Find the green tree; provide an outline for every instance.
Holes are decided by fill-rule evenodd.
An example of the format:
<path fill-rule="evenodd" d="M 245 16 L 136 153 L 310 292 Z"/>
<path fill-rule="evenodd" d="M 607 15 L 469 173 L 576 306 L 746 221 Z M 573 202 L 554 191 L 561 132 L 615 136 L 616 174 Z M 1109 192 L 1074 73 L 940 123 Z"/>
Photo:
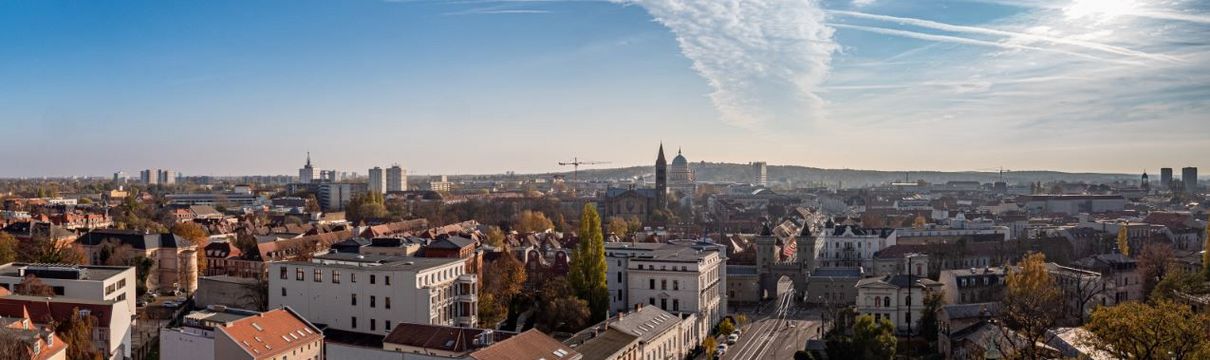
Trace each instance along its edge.
<path fill-rule="evenodd" d="M 886 318 L 877 321 L 869 314 L 857 317 L 852 328 L 852 335 L 848 336 L 842 335 L 834 335 L 828 340 L 827 349 L 827 357 L 833 359 L 848 359 L 881 360 L 893 359 L 896 352 L 897 339 L 894 335 L 894 325 Z"/>
<path fill-rule="evenodd" d="M 725 318 L 719 323 L 718 328 L 719 333 L 724 335 L 728 335 L 734 332 L 735 326 L 730 319 Z"/>
<path fill-rule="evenodd" d="M 6 232 L 0 232 L 0 264 L 5 264 L 16 261 L 18 256 L 18 251 L 19 245 L 18 240 Z"/>
<path fill-rule="evenodd" d="M 539 308 L 535 326 L 546 332 L 559 331 L 574 332 L 580 330 L 587 324 L 591 314 L 587 301 L 572 296 L 573 289 L 566 278 L 560 277 L 555 277 L 544 283 L 539 292 Z"/>
<path fill-rule="evenodd" d="M 1055 327 L 1063 315 L 1064 300 L 1061 291 L 1046 268 L 1044 255 L 1040 253 L 1029 253 L 1018 265 L 1018 269 L 1007 274 L 1005 296 L 1003 297 L 1000 318 L 1001 322 L 1017 333 L 1025 341 L 1021 342 L 1008 341 L 1013 344 L 1020 343 L 1026 344 L 1020 349 L 1011 349 L 1024 359 L 1041 359 L 1043 355 L 1035 344 L 1045 343 L 1044 338 L 1049 330 Z"/>
<path fill-rule="evenodd" d="M 1195 314 L 1189 306 L 1162 299 L 1152 305 L 1138 302 L 1129 302 L 1112 307 L 1101 307 L 1094 311 L 1086 329 L 1096 336 L 1085 340 L 1086 343 L 1119 359 L 1203 359 L 1210 358 L 1210 313 Z"/>
<path fill-rule="evenodd" d="M 586 300 L 592 315 L 590 319 L 594 323 L 605 319 L 608 312 L 609 298 L 606 273 L 607 269 L 600 218 L 593 202 L 584 206 L 580 222 L 579 243 L 572 255 L 569 278 L 572 287 L 579 298 Z"/>
<path fill-rule="evenodd" d="M 479 295 L 478 308 L 478 316 L 482 326 L 493 329 L 497 327 L 499 323 L 505 319 L 507 314 L 507 304 L 502 304 L 498 302 L 494 294 L 485 292 Z"/>
<path fill-rule="evenodd" d="M 1150 301 L 1169 300 L 1177 300 L 1176 292 L 1192 295 L 1201 295 L 1210 293 L 1210 286 L 1208 286 L 1202 272 L 1189 272 L 1183 271 L 1178 268 L 1167 273 L 1165 277 L 1159 281 L 1149 295 Z"/>
<path fill-rule="evenodd" d="M 930 348 L 935 350 L 939 327 L 937 313 L 944 304 L 943 291 L 928 292 L 923 299 L 924 308 L 919 323 L 920 332 L 929 344 Z"/>

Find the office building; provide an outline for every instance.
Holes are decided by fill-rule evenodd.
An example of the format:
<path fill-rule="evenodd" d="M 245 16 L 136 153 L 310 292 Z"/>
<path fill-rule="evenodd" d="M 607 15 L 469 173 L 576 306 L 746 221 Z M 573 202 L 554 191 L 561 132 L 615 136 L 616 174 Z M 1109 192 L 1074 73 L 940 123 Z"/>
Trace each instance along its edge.
<path fill-rule="evenodd" d="M 396 164 L 386 170 L 386 192 L 400 192 L 408 190 L 407 183 L 407 178 L 406 171 L 400 165 Z"/>
<path fill-rule="evenodd" d="M 386 192 L 386 178 L 383 169 L 377 166 L 368 170 L 368 192 L 373 193 L 382 194 Z"/>
<path fill-rule="evenodd" d="M 168 170 L 157 170 L 157 183 L 160 185 L 175 185 L 177 177 L 175 172 Z"/>
<path fill-rule="evenodd" d="M 1184 186 L 1185 191 L 1189 193 L 1193 193 L 1198 191 L 1198 169 L 1195 167 L 1186 167 L 1182 169 L 1182 177 L 1181 179 Z"/>
<path fill-rule="evenodd" d="M 321 208 L 325 211 L 342 211 L 345 207 L 354 197 L 364 194 L 368 192 L 368 184 L 364 183 L 339 183 L 325 182 L 319 184 L 317 188 L 317 199 Z"/>
<path fill-rule="evenodd" d="M 135 311 L 136 285 L 135 268 L 120 266 L 93 266 L 11 263 L 0 265 L 0 288 L 15 292 L 26 276 L 35 276 L 44 284 L 51 287 L 54 295 L 93 301 L 111 301 L 122 304 L 130 314 Z"/>
<path fill-rule="evenodd" d="M 1173 168 L 1160 168 L 1160 184 L 1162 189 L 1168 189 L 1173 179 Z"/>
<path fill-rule="evenodd" d="M 763 162 L 755 162 L 751 163 L 752 169 L 752 173 L 754 184 L 763 186 L 767 186 L 768 182 L 767 173 L 767 163 L 762 161 Z"/>
<path fill-rule="evenodd" d="M 726 307 L 726 259 L 724 246 L 706 242 L 632 243 L 612 243 L 606 243 L 607 277 L 607 287 L 610 293 L 611 303 L 610 309 L 614 312 L 625 311 L 641 304 L 659 308 L 673 314 L 695 314 L 697 321 L 693 328 L 694 337 L 703 338 L 721 320 Z"/>
<path fill-rule="evenodd" d="M 458 258 L 424 258 L 333 253 L 314 257 L 310 262 L 293 261 L 271 263 L 269 273 L 269 307 L 290 306 L 310 321 L 325 324 L 331 329 L 381 335 L 390 333 L 393 324 L 412 323 L 467 327 L 474 327 L 477 323 L 477 276 L 466 271 L 466 260 Z"/>
<path fill-rule="evenodd" d="M 159 184 L 159 175 L 162 170 L 156 169 L 146 169 L 141 171 L 140 172 L 140 182 L 145 185 L 155 185 Z"/>

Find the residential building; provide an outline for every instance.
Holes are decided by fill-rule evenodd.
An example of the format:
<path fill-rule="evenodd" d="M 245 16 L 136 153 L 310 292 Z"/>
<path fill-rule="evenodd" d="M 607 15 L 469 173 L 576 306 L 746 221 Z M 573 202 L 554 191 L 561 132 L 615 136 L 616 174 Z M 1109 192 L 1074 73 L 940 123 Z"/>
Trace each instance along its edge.
<path fill-rule="evenodd" d="M 169 170 L 157 170 L 157 182 L 159 185 L 163 185 L 167 186 L 176 184 L 177 174 L 176 172 Z"/>
<path fill-rule="evenodd" d="M 145 185 L 155 185 L 159 184 L 159 175 L 162 170 L 156 169 L 146 169 L 141 171 L 140 172 L 140 182 Z"/>
<path fill-rule="evenodd" d="M 810 304 L 829 305 L 855 305 L 858 297 L 856 284 L 864 277 L 863 269 L 859 267 L 829 267 L 827 268 L 818 268 L 809 275 L 807 283 L 805 302 Z"/>
<path fill-rule="evenodd" d="M 927 294 L 942 290 L 942 284 L 927 278 L 928 260 L 910 255 L 904 259 L 910 272 L 863 279 L 857 283 L 857 313 L 864 315 L 871 315 L 877 319 L 886 318 L 890 320 L 899 334 L 916 334 L 920 329 L 919 322 L 925 309 L 924 301 Z"/>
<path fill-rule="evenodd" d="M 895 230 L 888 228 L 864 228 L 855 224 L 836 224 L 833 220 L 829 220 L 825 224 L 815 244 L 814 255 L 814 264 L 819 267 L 861 267 L 869 270 L 874 267 L 873 260 L 876 253 L 885 248 L 895 245 L 894 239 L 890 237 Z"/>
<path fill-rule="evenodd" d="M 945 304 L 953 304 L 980 303 L 997 301 L 1001 299 L 1006 286 L 1005 279 L 1006 272 L 1004 268 L 996 267 L 986 267 L 982 268 L 976 268 L 953 270 L 941 270 L 938 281 L 943 285 Z"/>
<path fill-rule="evenodd" d="M 697 321 L 694 330 L 696 337 L 702 338 L 721 320 L 726 308 L 726 266 L 725 247 L 709 242 L 670 242 L 664 243 L 606 243 L 607 285 L 611 299 L 610 309 L 615 312 L 624 311 L 638 304 L 645 304 L 675 314 L 695 314 Z"/>
<path fill-rule="evenodd" d="M 162 328 L 160 332 L 160 357 L 167 359 L 204 360 L 233 359 L 294 359 L 323 360 L 324 335 L 321 330 L 288 307 L 262 312 L 234 309 L 218 306 L 185 315 L 180 328 Z"/>
<path fill-rule="evenodd" d="M 96 229 L 82 235 L 76 241 L 76 246 L 82 250 L 86 262 L 96 265 L 108 263 L 113 257 L 124 257 L 128 259 L 145 258 L 153 260 L 145 285 L 150 292 L 167 293 L 179 290 L 190 293 L 196 290 L 198 271 L 196 251 L 197 247 L 186 240 L 170 233 L 152 233 L 129 230 L 107 229 Z"/>
<path fill-rule="evenodd" d="M 0 296 L 0 316 L 11 317 L 27 317 L 40 326 L 48 326 L 52 323 L 60 323 L 70 320 L 75 314 L 92 317 L 95 321 L 94 331 L 91 338 L 93 344 L 104 359 L 118 360 L 131 357 L 131 329 L 135 314 L 129 311 L 126 303 L 132 301 L 94 300 L 56 296 L 52 297 L 13 295 Z"/>
<path fill-rule="evenodd" d="M 451 191 L 452 187 L 452 183 L 448 179 L 447 175 L 442 175 L 431 178 L 429 184 L 429 190 L 436 192 L 447 192 Z"/>
<path fill-rule="evenodd" d="M 135 313 L 136 281 L 135 268 L 125 266 L 103 266 L 10 263 L 0 265 L 0 288 L 15 292 L 19 291 L 20 284 L 26 276 L 36 276 L 41 283 L 51 287 L 56 296 L 95 301 L 112 301 L 126 307 L 127 313 Z"/>
<path fill-rule="evenodd" d="M 386 177 L 382 168 L 377 166 L 368 170 L 368 191 L 371 193 L 384 194 L 386 191 Z"/>
<path fill-rule="evenodd" d="M 1071 267 L 1061 266 L 1054 263 L 1046 263 L 1048 273 L 1054 278 L 1056 284 L 1062 292 L 1064 299 L 1065 314 L 1073 319 L 1078 317 L 1079 323 L 1088 317 L 1097 306 L 1104 305 L 1110 305 L 1109 299 L 1115 296 L 1116 291 L 1110 291 L 1109 283 L 1106 283 L 1101 273 L 1093 271 Z"/>
<path fill-rule="evenodd" d="M 392 325 L 407 322 L 414 323 L 472 327 L 477 324 L 477 301 L 478 277 L 467 273 L 464 259 L 444 258 L 403 257 L 334 253 L 315 257 L 309 262 L 294 261 L 270 263 L 269 290 L 269 307 L 289 306 L 314 322 L 325 324 L 332 329 L 373 334 L 386 334 L 392 330 Z"/>
<path fill-rule="evenodd" d="M 364 194 L 368 192 L 368 184 L 364 183 L 338 183 L 327 182 L 319 184 L 317 188 L 317 199 L 321 208 L 326 211 L 339 211 L 344 210 L 345 206 L 356 196 Z"/>
<path fill-rule="evenodd" d="M 38 360 L 66 360 L 68 344 L 49 326 L 37 326 L 26 315 L 21 317 L 12 317 L 0 316 L 0 335 L 7 339 L 11 339 L 21 342 L 26 354 L 8 353 L 4 354 L 3 358 Z M 5 348 L 10 351 L 15 349 Z"/>
<path fill-rule="evenodd" d="M 752 177 L 754 185 L 766 186 L 768 185 L 767 168 L 767 163 L 762 161 L 758 162 L 751 162 L 752 170 Z"/>
<path fill-rule="evenodd" d="M 565 342 L 584 355 L 584 360 L 633 360 L 684 359 L 700 343 L 698 334 L 694 331 L 695 320 L 690 313 L 684 317 L 669 313 L 652 306 L 637 304 L 633 311 L 619 313 L 603 322 L 592 326 L 578 333 Z"/>
<path fill-rule="evenodd" d="M 990 321 L 1000 313 L 1000 302 L 987 302 L 985 303 L 947 304 L 942 306 L 937 312 L 938 330 L 937 345 L 939 353 L 946 359 L 964 358 L 965 350 L 960 348 L 965 347 L 966 336 L 970 333 L 968 329 Z"/>
<path fill-rule="evenodd" d="M 386 170 L 386 192 L 402 192 L 408 190 L 407 183 L 407 176 L 406 171 L 399 164 L 395 164 Z"/>
<path fill-rule="evenodd" d="M 1190 193 L 1194 193 L 1198 191 L 1198 168 L 1194 167 L 1183 167 L 1182 170 L 1182 176 L 1181 180 L 1184 186 L 1185 192 Z"/>
<path fill-rule="evenodd" d="M 1138 267 L 1138 261 L 1125 255 L 1116 254 L 1101 254 L 1077 260 L 1073 263 L 1073 267 L 1100 273 L 1102 278 L 1105 298 L 1102 305 L 1111 306 L 1129 301 L 1142 300 L 1146 298 L 1142 290 L 1142 282 Z"/>
<path fill-rule="evenodd" d="M 584 355 L 535 329 L 531 329 L 470 354 L 469 359 L 476 360 L 516 360 L 535 359 L 558 360 L 582 360 Z"/>
<path fill-rule="evenodd" d="M 472 352 L 516 335 L 515 333 L 485 329 L 434 325 L 430 324 L 399 323 L 382 339 L 382 346 L 383 350 L 402 353 L 423 354 L 431 356 L 454 358 L 465 358 Z"/>
<path fill-rule="evenodd" d="M 1168 190 L 1172 182 L 1173 178 L 1173 169 L 1165 167 L 1160 169 L 1160 181 L 1161 189 Z"/>

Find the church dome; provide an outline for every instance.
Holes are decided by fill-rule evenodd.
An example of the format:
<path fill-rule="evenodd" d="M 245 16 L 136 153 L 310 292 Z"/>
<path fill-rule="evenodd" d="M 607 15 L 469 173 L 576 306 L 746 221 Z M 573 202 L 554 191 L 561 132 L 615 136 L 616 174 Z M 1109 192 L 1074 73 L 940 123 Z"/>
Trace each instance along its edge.
<path fill-rule="evenodd" d="M 686 158 L 682 155 L 680 151 L 678 149 L 678 154 L 673 160 L 671 164 L 674 166 L 687 166 L 687 162 Z"/>

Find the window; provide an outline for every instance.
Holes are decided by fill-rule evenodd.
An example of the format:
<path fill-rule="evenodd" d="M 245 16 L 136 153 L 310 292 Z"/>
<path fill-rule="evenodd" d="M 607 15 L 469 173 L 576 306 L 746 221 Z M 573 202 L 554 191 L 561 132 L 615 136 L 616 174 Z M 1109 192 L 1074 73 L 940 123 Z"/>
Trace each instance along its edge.
<path fill-rule="evenodd" d="M 622 281 L 622 274 L 620 271 L 616 273 L 617 283 L 619 283 L 619 285 Z"/>
<path fill-rule="evenodd" d="M 673 289 L 674 291 L 679 290 L 679 280 L 673 280 Z"/>
<path fill-rule="evenodd" d="M 673 299 L 673 311 L 679 311 L 679 299 Z"/>
<path fill-rule="evenodd" d="M 386 286 L 387 285 L 391 285 L 391 277 L 388 275 L 386 275 L 384 281 Z"/>
<path fill-rule="evenodd" d="M 281 295 L 282 297 L 286 297 L 287 295 L 287 289 L 284 287 L 282 287 L 281 290 Z"/>
<path fill-rule="evenodd" d="M 376 331 L 376 319 L 373 319 L 372 317 L 370 324 L 370 331 Z"/>
<path fill-rule="evenodd" d="M 305 276 L 304 274 L 304 270 L 301 268 L 296 268 L 296 280 L 299 281 L 303 281 Z"/>
<path fill-rule="evenodd" d="M 370 298 L 370 307 L 372 308 L 376 307 L 376 296 L 371 295 Z M 371 323 L 372 325 L 373 323 L 373 318 Z"/>
<path fill-rule="evenodd" d="M 661 290 L 667 290 L 667 280 L 665 279 L 661 279 Z"/>
<path fill-rule="evenodd" d="M 280 279 L 287 279 L 287 268 L 283 266 L 279 269 L 280 271 Z"/>
<path fill-rule="evenodd" d="M 391 325 L 392 325 L 390 320 L 385 320 L 384 323 L 384 328 L 385 330 L 390 331 L 391 329 Z"/>
<path fill-rule="evenodd" d="M 341 283 L 340 282 L 340 275 L 339 271 L 333 270 L 332 273 L 332 283 L 337 284 Z"/>
<path fill-rule="evenodd" d="M 616 294 L 617 301 L 621 301 L 622 299 L 623 290 L 622 289 L 618 289 L 617 292 L 617 296 Z"/>
<path fill-rule="evenodd" d="M 351 318 L 351 327 L 353 328 L 357 328 L 357 318 L 358 317 L 354 316 L 352 317 Z"/>
<path fill-rule="evenodd" d="M 390 297 L 384 297 L 384 308 L 386 309 L 390 309 L 391 307 L 391 302 Z M 389 330 L 389 324 L 387 327 L 388 327 Z"/>
<path fill-rule="evenodd" d="M 654 290 L 655 288 L 655 279 L 649 279 L 649 289 Z"/>
<path fill-rule="evenodd" d="M 319 269 L 314 269 L 313 272 L 313 281 L 316 282 L 321 282 L 322 280 L 322 271 Z"/>
<path fill-rule="evenodd" d="M 649 298 L 649 304 L 653 306 L 655 305 L 655 301 L 654 297 L 650 297 L 652 298 Z"/>
<path fill-rule="evenodd" d="M 376 282 L 376 275 L 372 274 L 370 276 L 370 284 L 375 284 Z"/>
<path fill-rule="evenodd" d="M 660 308 L 663 310 L 667 310 L 667 300 L 666 298 L 662 298 L 661 300 L 660 298 Z"/>
<path fill-rule="evenodd" d="M 883 298 L 883 303 L 884 307 L 889 307 L 890 305 L 890 296 Z"/>
<path fill-rule="evenodd" d="M 350 282 L 352 283 L 356 283 L 356 273 L 350 273 Z"/>
<path fill-rule="evenodd" d="M 357 304 L 357 295 L 356 293 L 352 293 L 351 296 L 351 304 L 352 306 L 356 306 Z"/>
<path fill-rule="evenodd" d="M 910 306 L 911 306 L 911 295 L 909 294 L 905 296 L 905 305 Z"/>

